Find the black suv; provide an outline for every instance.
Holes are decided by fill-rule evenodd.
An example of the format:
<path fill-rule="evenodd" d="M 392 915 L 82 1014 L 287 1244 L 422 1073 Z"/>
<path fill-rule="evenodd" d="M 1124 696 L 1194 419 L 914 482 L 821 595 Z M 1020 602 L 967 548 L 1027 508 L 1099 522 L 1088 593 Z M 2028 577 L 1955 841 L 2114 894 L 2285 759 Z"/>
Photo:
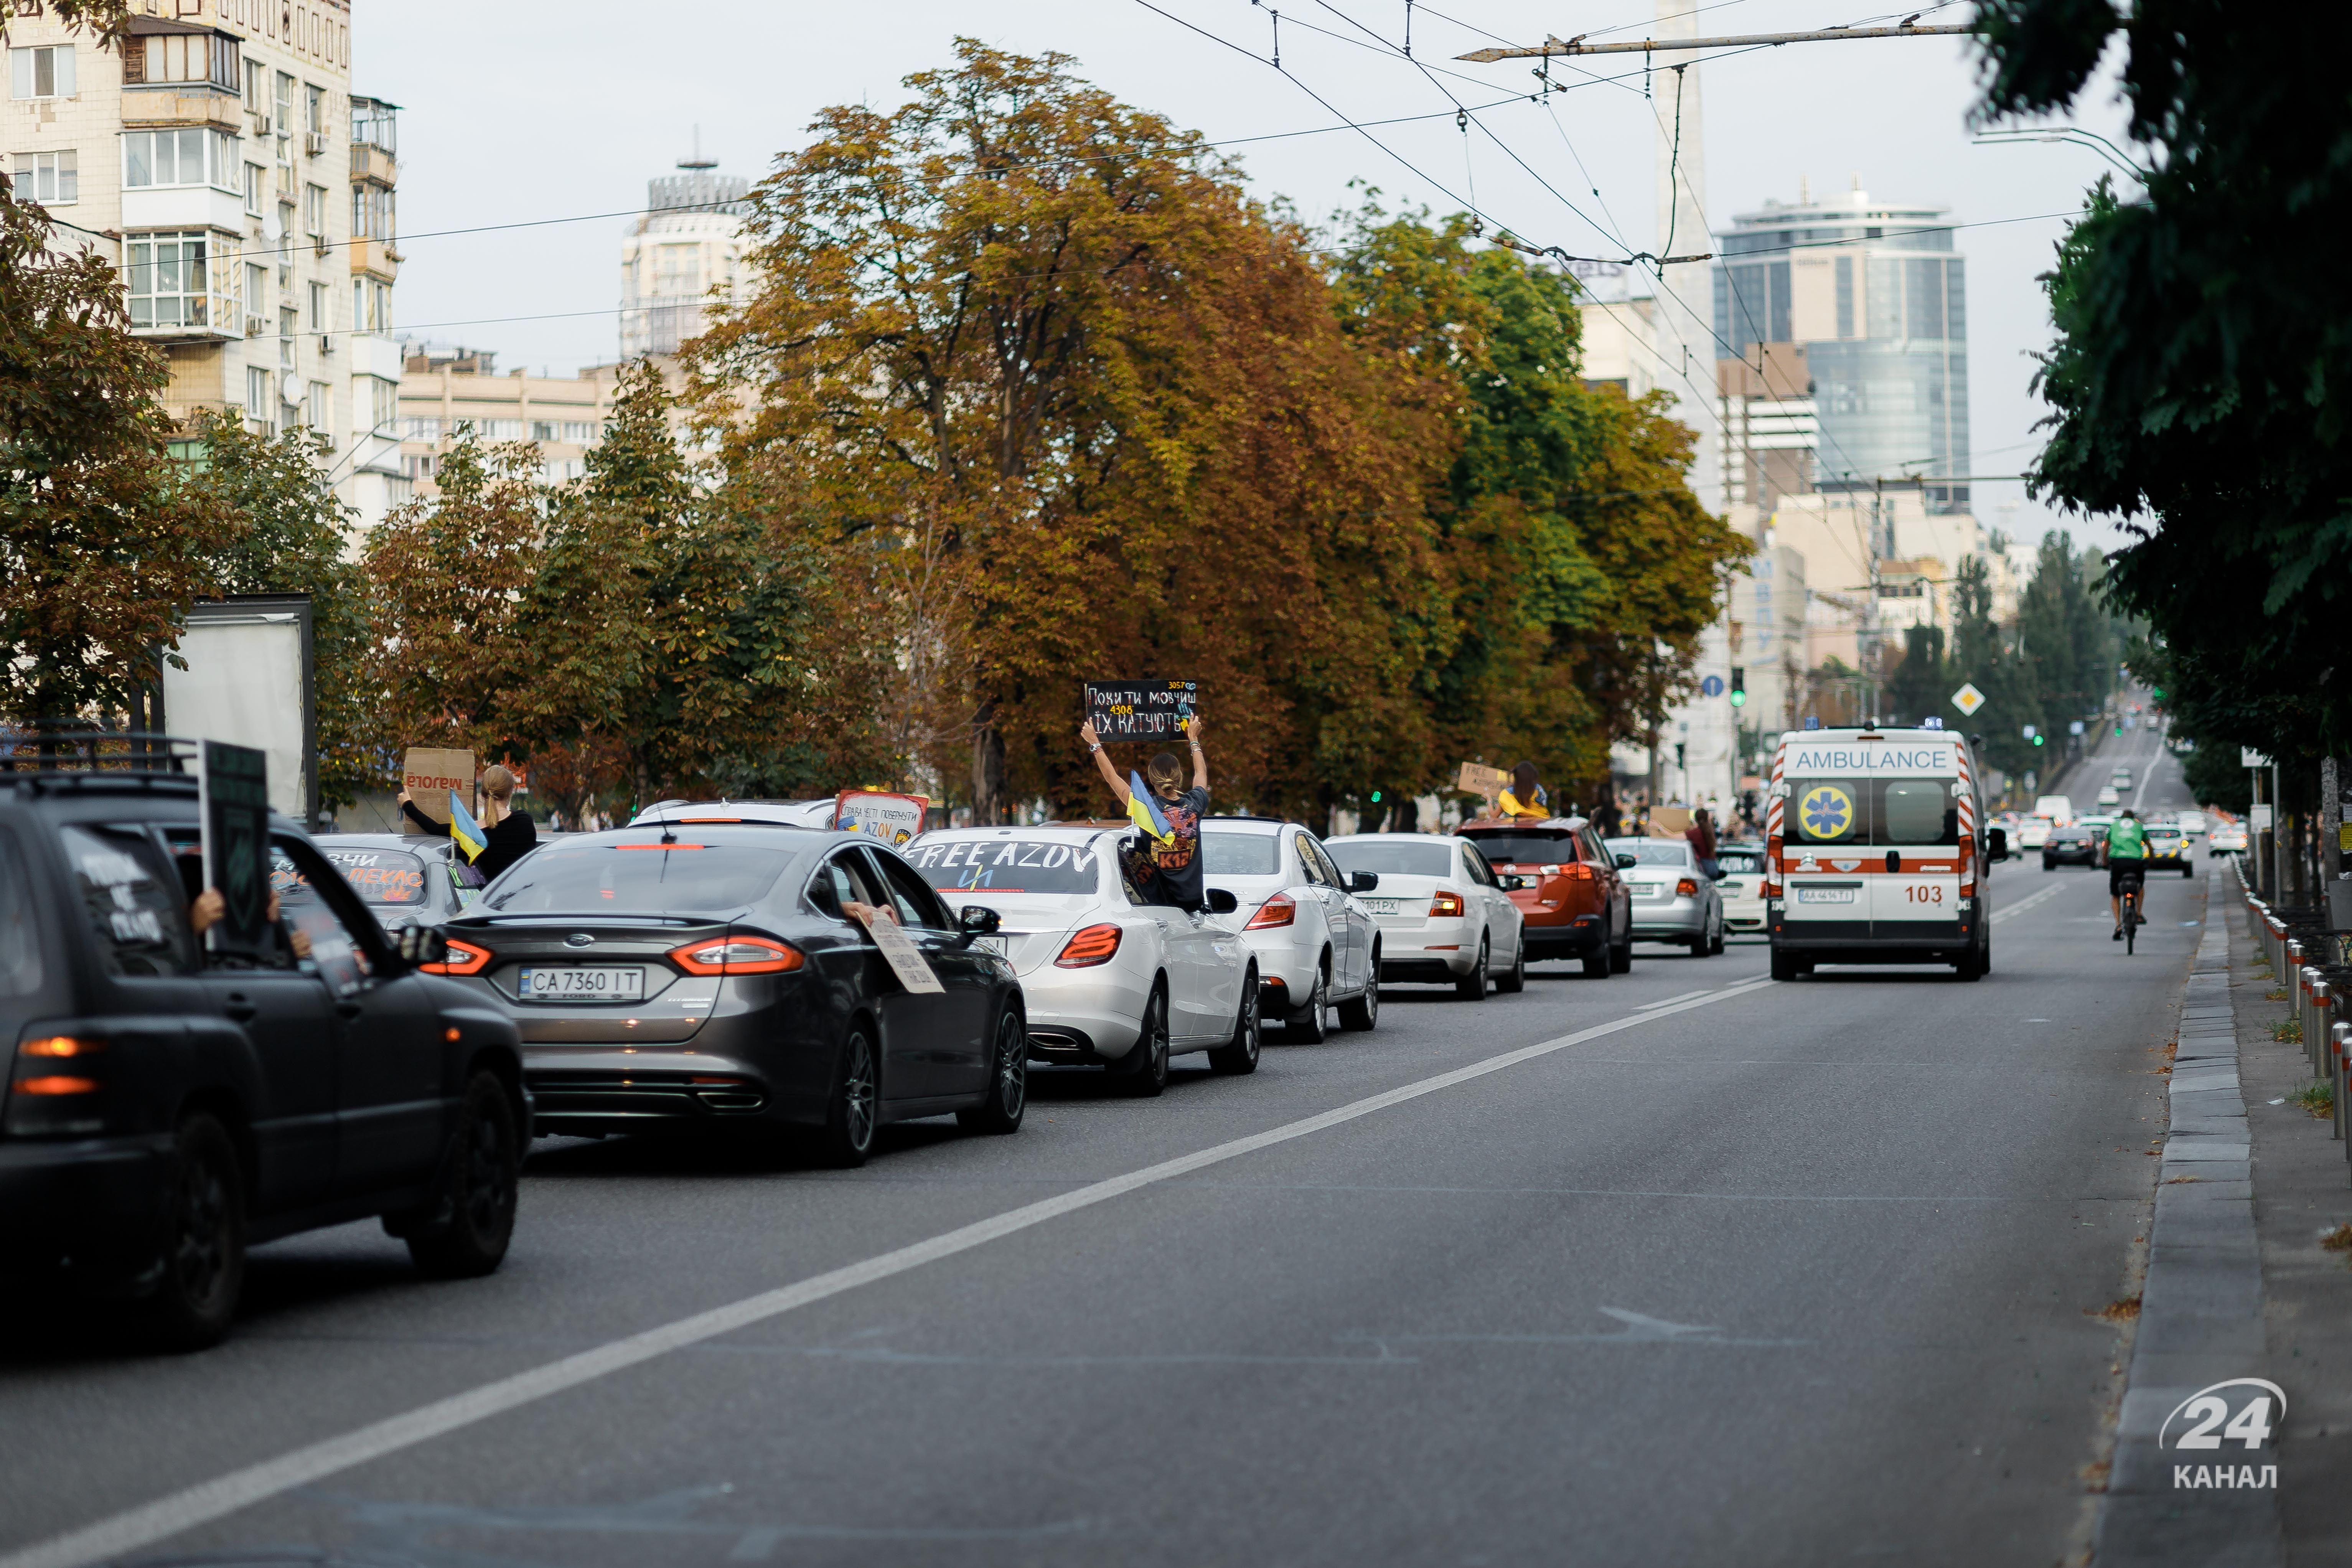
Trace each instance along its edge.
<path fill-rule="evenodd" d="M 208 953 L 191 928 L 191 903 L 202 890 L 198 787 L 159 738 L 132 759 L 97 744 L 0 745 L 0 1047 L 11 1054 L 0 1103 L 0 1264 L 129 1300 L 153 1342 L 190 1349 L 217 1341 L 235 1313 L 247 1245 L 377 1215 L 428 1274 L 467 1277 L 496 1269 L 509 1244 L 530 1113 L 513 1024 L 451 981 L 423 971 L 445 956 L 437 935 L 419 929 L 394 942 L 309 838 L 275 817 L 269 844 L 278 913 L 271 958 L 235 963 Z"/>

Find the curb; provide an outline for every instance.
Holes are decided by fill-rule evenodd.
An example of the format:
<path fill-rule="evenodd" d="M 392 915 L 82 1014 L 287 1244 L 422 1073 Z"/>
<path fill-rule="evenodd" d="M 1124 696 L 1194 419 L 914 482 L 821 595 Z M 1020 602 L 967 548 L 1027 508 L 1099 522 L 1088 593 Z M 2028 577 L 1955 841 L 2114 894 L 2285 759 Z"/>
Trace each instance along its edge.
<path fill-rule="evenodd" d="M 2250 1135 L 2240 1086 L 2233 1007 L 2228 987 L 2230 896 L 2209 871 L 2205 924 L 2187 984 L 2139 1319 L 2119 1419 L 2111 1480 L 2098 1512 L 2093 1557 L 2098 1564 L 2199 1565 L 2202 1568 L 2270 1568 L 2284 1562 L 2276 1490 L 2179 1492 L 2172 1484 L 2169 1457 L 2157 1446 L 2161 1424 L 2181 1403 L 2211 1384 L 2252 1373 L 2263 1363 L 2265 1348 L 2262 1268 L 2253 1213 Z"/>

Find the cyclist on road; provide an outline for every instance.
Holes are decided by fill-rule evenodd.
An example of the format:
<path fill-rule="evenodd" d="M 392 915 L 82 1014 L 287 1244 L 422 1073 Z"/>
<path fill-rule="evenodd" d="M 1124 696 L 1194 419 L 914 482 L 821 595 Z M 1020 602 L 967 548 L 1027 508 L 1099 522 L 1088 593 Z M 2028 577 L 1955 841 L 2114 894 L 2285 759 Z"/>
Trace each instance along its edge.
<path fill-rule="evenodd" d="M 2135 812 L 2126 807 L 2110 826 L 2103 847 L 2109 872 L 2111 912 L 2116 924 L 2112 940 L 2123 940 L 2123 921 L 2121 904 L 2125 877 L 2142 873 L 2146 854 L 2146 833 Z"/>

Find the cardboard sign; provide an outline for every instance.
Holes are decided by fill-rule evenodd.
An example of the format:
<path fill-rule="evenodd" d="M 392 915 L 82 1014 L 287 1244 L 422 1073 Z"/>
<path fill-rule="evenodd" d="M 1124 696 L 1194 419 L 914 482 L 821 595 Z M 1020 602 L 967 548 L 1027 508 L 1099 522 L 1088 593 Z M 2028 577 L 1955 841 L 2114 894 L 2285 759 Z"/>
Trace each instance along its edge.
<path fill-rule="evenodd" d="M 1680 838 L 1693 823 L 1693 813 L 1688 807 L 1659 806 L 1650 811 L 1647 832 L 1649 837 L 1660 838 Z"/>
<path fill-rule="evenodd" d="M 859 917 L 901 984 L 909 994 L 941 994 L 945 990 L 917 945 L 894 921 L 868 913 Z"/>
<path fill-rule="evenodd" d="M 837 795 L 832 826 L 837 830 L 859 832 L 895 847 L 902 847 L 923 831 L 929 802 L 926 796 L 845 789 Z"/>
<path fill-rule="evenodd" d="M 1500 794 L 1509 785 L 1511 775 L 1508 772 L 1478 763 L 1466 762 L 1461 765 L 1455 788 L 1459 793 L 1476 794 L 1490 802 L 1498 800 Z"/>
<path fill-rule="evenodd" d="M 1196 680 L 1148 679 L 1133 680 L 1087 680 L 1084 686 L 1084 703 L 1087 718 L 1102 742 L 1171 742 L 1183 739 L 1180 724 L 1190 720 L 1199 702 L 1199 684 Z"/>
<path fill-rule="evenodd" d="M 206 740 L 204 743 L 199 784 L 202 850 L 205 886 L 221 891 L 226 914 L 205 932 L 209 951 L 260 957 L 273 950 L 276 938 L 267 913 L 271 891 L 266 752 L 257 749 Z"/>
<path fill-rule="evenodd" d="M 432 820 L 446 826 L 450 820 L 447 796 L 451 790 L 470 797 L 476 777 L 473 754 L 470 751 L 422 748 L 410 748 L 404 755 L 403 784 L 419 811 Z"/>

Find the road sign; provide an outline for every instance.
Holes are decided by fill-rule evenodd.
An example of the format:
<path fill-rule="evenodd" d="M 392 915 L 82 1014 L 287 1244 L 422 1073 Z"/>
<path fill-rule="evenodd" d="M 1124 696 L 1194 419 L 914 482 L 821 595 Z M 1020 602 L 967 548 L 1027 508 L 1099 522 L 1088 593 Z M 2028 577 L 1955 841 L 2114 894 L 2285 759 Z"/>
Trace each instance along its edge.
<path fill-rule="evenodd" d="M 1971 683 L 1964 683 L 1962 687 L 1949 697 L 1951 703 L 1961 711 L 1964 717 L 1972 717 L 1987 700 L 1982 692 Z"/>
<path fill-rule="evenodd" d="M 1710 674 L 1703 679 L 1700 684 L 1700 689 L 1703 695 L 1710 699 L 1722 695 L 1726 689 L 1726 683 L 1721 677 Z"/>
<path fill-rule="evenodd" d="M 2023 737 L 2029 739 L 2035 738 L 2037 731 L 2036 726 L 2028 724 L 2021 727 L 2021 732 Z"/>
<path fill-rule="evenodd" d="M 2084 732 L 2084 722 L 2079 719 L 2071 722 L 2069 734 L 2079 736 Z"/>
<path fill-rule="evenodd" d="M 2241 765 L 2249 769 L 2265 767 L 2271 765 L 2271 760 L 2264 754 L 2251 749 L 2242 748 L 2242 757 Z"/>

